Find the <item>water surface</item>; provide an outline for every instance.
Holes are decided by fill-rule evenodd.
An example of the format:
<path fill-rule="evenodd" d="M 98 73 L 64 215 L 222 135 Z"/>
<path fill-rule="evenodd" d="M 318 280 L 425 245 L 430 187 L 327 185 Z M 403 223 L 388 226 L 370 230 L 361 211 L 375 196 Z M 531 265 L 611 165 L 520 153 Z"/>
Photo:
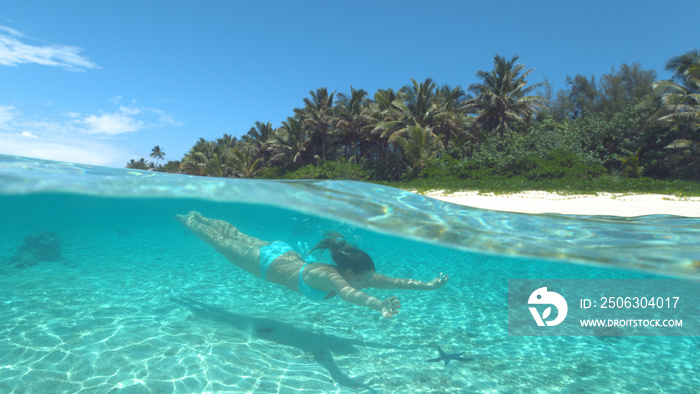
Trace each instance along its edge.
<path fill-rule="evenodd" d="M 358 392 L 607 391 L 636 392 L 640 390 L 690 392 L 700 387 L 697 353 L 700 343 L 696 337 L 512 337 L 507 334 L 507 283 L 514 278 L 697 278 L 700 249 L 700 220 L 666 216 L 631 218 L 515 214 L 472 209 L 381 186 L 352 182 L 284 182 L 202 178 L 76 165 L 0 156 L 0 276 L 0 392 L 199 392 L 203 391 L 256 392 Z M 246 233 L 267 240 L 314 245 L 327 230 L 340 232 L 372 256 L 381 274 L 428 280 L 445 271 L 452 279 L 436 292 L 367 290 L 378 298 L 399 295 L 404 308 L 394 320 L 382 319 L 377 312 L 334 299 L 318 303 L 241 271 L 175 221 L 174 215 L 192 210 L 231 222 Z M 61 241 L 61 258 L 20 268 L 11 263 L 27 234 L 55 233 Z M 431 363 L 439 346 L 451 353 L 464 352 L 471 362 Z"/>

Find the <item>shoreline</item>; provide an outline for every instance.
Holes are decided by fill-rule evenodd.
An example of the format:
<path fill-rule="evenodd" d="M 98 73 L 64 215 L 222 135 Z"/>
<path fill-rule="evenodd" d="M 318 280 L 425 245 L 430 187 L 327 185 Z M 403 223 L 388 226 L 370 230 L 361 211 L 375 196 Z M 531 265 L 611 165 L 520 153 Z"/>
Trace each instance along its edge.
<path fill-rule="evenodd" d="M 679 197 L 671 195 L 622 193 L 608 193 L 600 192 L 594 195 L 566 195 L 555 193 L 539 191 L 527 191 L 516 193 L 497 195 L 490 193 L 481 194 L 477 191 L 467 191 L 451 193 L 446 193 L 442 190 L 433 190 L 421 194 L 431 198 L 456 204 L 477 208 L 509 212 L 537 214 L 544 214 L 549 213 L 575 215 L 589 215 L 631 217 L 651 215 L 671 215 L 689 217 L 700 217 L 700 197 Z"/>

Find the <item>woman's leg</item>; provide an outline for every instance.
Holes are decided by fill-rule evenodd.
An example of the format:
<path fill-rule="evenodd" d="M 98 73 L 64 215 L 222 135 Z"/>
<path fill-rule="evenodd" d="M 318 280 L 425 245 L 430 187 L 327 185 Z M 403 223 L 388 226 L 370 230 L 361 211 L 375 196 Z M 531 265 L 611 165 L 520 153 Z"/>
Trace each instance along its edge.
<path fill-rule="evenodd" d="M 259 251 L 260 247 L 270 244 L 269 242 L 244 234 L 234 226 L 224 221 L 206 218 L 197 212 L 192 211 L 186 215 L 176 215 L 176 219 L 201 239 L 213 247 L 226 258 L 238 266 L 260 277 L 260 270 Z"/>

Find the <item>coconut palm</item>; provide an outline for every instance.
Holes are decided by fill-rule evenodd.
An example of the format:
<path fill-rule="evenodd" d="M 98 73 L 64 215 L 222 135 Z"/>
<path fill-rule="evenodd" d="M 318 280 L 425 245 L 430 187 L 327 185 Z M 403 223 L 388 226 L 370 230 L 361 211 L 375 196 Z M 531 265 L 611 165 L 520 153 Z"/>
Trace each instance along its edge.
<path fill-rule="evenodd" d="M 438 114 L 439 109 L 434 101 L 436 84 L 428 77 L 424 82 L 419 83 L 414 79 L 412 79 L 412 86 L 406 86 L 400 90 L 399 95 L 391 102 L 391 106 L 385 110 L 386 116 L 386 120 L 377 124 L 372 132 L 381 134 L 381 136 L 390 139 L 396 133 L 400 134 L 413 125 L 419 125 L 425 127 L 432 125 L 434 121 L 434 117 Z"/>
<path fill-rule="evenodd" d="M 258 157 L 262 158 L 262 163 L 265 164 L 270 163 L 273 141 L 275 136 L 274 133 L 274 129 L 270 122 L 264 123 L 258 121 L 241 139 L 254 149 L 254 151 Z"/>
<path fill-rule="evenodd" d="M 375 92 L 374 99 L 370 106 L 374 108 L 373 114 L 382 116 L 374 118 L 378 121 L 383 120 L 387 120 L 386 117 L 388 117 L 393 109 L 393 102 L 399 98 L 398 94 L 392 89 L 388 88 L 389 89 L 379 89 Z"/>
<path fill-rule="evenodd" d="M 251 178 L 258 174 L 262 169 L 262 157 L 256 157 L 256 155 L 253 148 L 249 147 L 244 147 L 241 149 L 233 149 L 231 150 L 234 175 L 241 178 Z"/>
<path fill-rule="evenodd" d="M 180 167 L 182 172 L 190 175 L 209 176 L 223 177 L 230 176 L 233 170 L 231 149 L 236 145 L 236 138 L 226 134 L 222 138 L 218 138 L 216 142 L 208 141 L 202 138 L 190 149 L 183 159 Z"/>
<path fill-rule="evenodd" d="M 481 82 L 469 86 L 468 90 L 476 96 L 472 99 L 465 101 L 464 108 L 469 111 L 475 111 L 477 115 L 477 121 L 483 124 L 486 130 L 502 134 L 516 124 L 530 118 L 536 109 L 545 105 L 545 100 L 539 96 L 530 94 L 542 84 L 527 85 L 527 77 L 533 69 L 524 71 L 525 67 L 523 64 L 515 64 L 519 57 L 515 56 L 510 61 L 497 55 L 494 58 L 494 69 L 490 72 L 478 71 L 477 75 Z"/>
<path fill-rule="evenodd" d="M 661 94 L 660 99 L 662 111 L 657 118 L 660 121 L 666 121 L 678 124 L 681 129 L 681 136 L 689 136 L 700 128 L 700 92 L 696 92 L 700 84 L 700 80 L 694 80 L 690 77 L 685 86 L 673 81 L 660 81 L 655 84 L 655 92 Z"/>
<path fill-rule="evenodd" d="M 311 140 L 311 136 L 307 128 L 302 121 L 295 117 L 288 117 L 287 120 L 282 122 L 282 126 L 277 130 L 274 145 L 275 150 L 281 153 L 282 160 L 288 163 L 292 163 L 300 167 L 304 165 L 306 156 Z"/>
<path fill-rule="evenodd" d="M 687 136 L 700 129 L 700 50 L 694 50 L 682 55 L 671 58 L 666 65 L 666 69 L 674 73 L 673 79 L 657 82 L 654 87 L 654 91 L 658 96 L 664 113 L 660 114 L 658 120 L 678 123 L 683 128 L 681 137 Z"/>
<path fill-rule="evenodd" d="M 418 171 L 424 168 L 428 160 L 435 157 L 441 144 L 437 136 L 432 131 L 431 127 L 425 127 L 418 124 L 406 128 L 403 132 L 394 134 L 393 139 L 402 148 L 404 156 L 413 170 Z"/>
<path fill-rule="evenodd" d="M 314 138 L 320 140 L 321 159 L 326 160 L 327 142 L 331 128 L 331 124 L 333 117 L 333 99 L 336 92 L 328 93 L 327 87 L 322 87 L 314 91 L 310 91 L 311 99 L 304 98 L 305 108 L 295 108 L 294 111 L 310 129 Z"/>
<path fill-rule="evenodd" d="M 182 161 L 180 165 L 180 171 L 185 174 L 191 175 L 206 176 L 206 167 L 208 160 L 202 152 L 195 152 L 189 151 L 185 156 Z"/>
<path fill-rule="evenodd" d="M 207 176 L 207 164 L 213 153 L 213 143 L 202 138 L 200 138 L 197 142 L 185 155 L 181 164 L 181 171 L 186 174 L 192 175 Z"/>
<path fill-rule="evenodd" d="M 408 116 L 413 123 L 423 126 L 428 126 L 431 122 L 438 108 L 435 102 L 435 91 L 437 86 L 430 77 L 420 84 L 414 79 L 412 79 L 412 86 L 406 86 L 401 90 L 405 97 L 403 102 L 405 109 L 403 109 L 404 114 Z"/>
<path fill-rule="evenodd" d="M 356 162 L 360 156 L 362 136 L 362 130 L 370 124 L 371 120 L 367 113 L 368 94 L 364 89 L 356 90 L 351 85 L 351 93 L 349 97 L 343 94 L 339 94 L 336 104 L 337 113 L 335 119 L 334 118 L 338 136 L 345 151 L 344 156 L 348 156 L 347 150 L 351 149 L 352 153 L 351 162 Z"/>
<path fill-rule="evenodd" d="M 369 156 L 372 160 L 381 162 L 385 161 L 389 148 L 388 138 L 382 136 L 383 129 L 378 126 L 384 123 L 389 122 L 398 121 L 401 115 L 394 106 L 394 101 L 399 100 L 399 96 L 392 88 L 386 89 L 378 89 L 374 96 L 374 100 L 368 103 L 366 111 L 369 118 L 369 123 L 362 131 L 364 140 L 368 146 L 368 151 L 365 156 Z"/>
<path fill-rule="evenodd" d="M 622 156 L 618 157 L 617 160 L 620 161 L 620 165 L 621 173 L 629 177 L 640 177 L 642 174 L 642 167 L 640 164 L 640 159 L 641 147 L 635 153 Z"/>
<path fill-rule="evenodd" d="M 435 116 L 435 125 L 432 131 L 437 135 L 442 136 L 443 140 L 442 142 L 445 148 L 449 148 L 450 141 L 453 134 L 459 133 L 460 134 L 464 132 L 464 128 L 468 116 L 460 108 L 461 100 L 465 94 L 459 85 L 453 89 L 446 85 L 438 89 L 436 96 L 436 103 L 438 110 Z"/>
<path fill-rule="evenodd" d="M 177 160 L 175 161 L 169 161 L 162 166 L 159 170 L 164 172 L 171 173 L 178 173 L 182 170 L 180 170 L 181 162 Z"/>
<path fill-rule="evenodd" d="M 698 79 L 700 79 L 700 49 L 694 49 L 682 55 L 673 57 L 666 62 L 666 69 L 674 73 L 673 79 L 680 83 L 680 84 L 694 86 L 696 90 L 698 87 Z"/>
<path fill-rule="evenodd" d="M 237 145 L 238 141 L 236 137 L 228 134 L 224 134 L 221 138 L 217 138 L 215 142 L 215 149 L 221 152 L 233 148 Z"/>
<path fill-rule="evenodd" d="M 158 165 L 158 161 L 163 159 L 165 155 L 165 151 L 164 153 L 158 144 L 152 150 L 150 157 L 155 159 L 155 165 L 156 169 Z"/>
<path fill-rule="evenodd" d="M 133 169 L 145 170 L 149 170 L 149 164 L 145 162 L 145 158 L 141 158 L 141 159 L 137 161 L 133 159 L 132 159 L 126 164 L 126 168 Z"/>
<path fill-rule="evenodd" d="M 658 121 L 668 123 L 677 127 L 678 133 L 675 140 L 664 148 L 675 152 L 666 158 L 667 162 L 675 167 L 676 171 L 688 171 L 698 173 L 698 165 L 700 165 L 700 145 L 698 133 L 700 132 L 700 50 L 694 50 L 685 54 L 671 58 L 666 65 L 666 69 L 674 73 L 672 80 L 659 81 L 654 84 L 654 94 L 651 99 L 647 100 L 640 105 L 645 106 L 653 106 L 660 109 L 652 116 Z"/>
<path fill-rule="evenodd" d="M 207 176 L 220 177 L 226 177 L 229 175 L 231 167 L 229 163 L 229 158 L 230 154 L 227 152 L 220 153 L 214 151 L 208 159 L 205 166 L 205 172 Z"/>

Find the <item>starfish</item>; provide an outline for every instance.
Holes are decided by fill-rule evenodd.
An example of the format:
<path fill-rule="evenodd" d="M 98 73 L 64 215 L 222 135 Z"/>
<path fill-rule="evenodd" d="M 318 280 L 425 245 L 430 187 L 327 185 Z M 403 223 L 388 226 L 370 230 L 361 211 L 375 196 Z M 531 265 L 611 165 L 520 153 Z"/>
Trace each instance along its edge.
<path fill-rule="evenodd" d="M 449 364 L 449 362 L 453 360 L 462 361 L 472 361 L 472 358 L 467 358 L 461 357 L 465 352 L 450 354 L 444 353 L 442 349 L 438 345 L 438 349 L 440 356 L 437 358 L 426 360 L 430 362 L 435 362 L 444 361 L 445 365 Z"/>

